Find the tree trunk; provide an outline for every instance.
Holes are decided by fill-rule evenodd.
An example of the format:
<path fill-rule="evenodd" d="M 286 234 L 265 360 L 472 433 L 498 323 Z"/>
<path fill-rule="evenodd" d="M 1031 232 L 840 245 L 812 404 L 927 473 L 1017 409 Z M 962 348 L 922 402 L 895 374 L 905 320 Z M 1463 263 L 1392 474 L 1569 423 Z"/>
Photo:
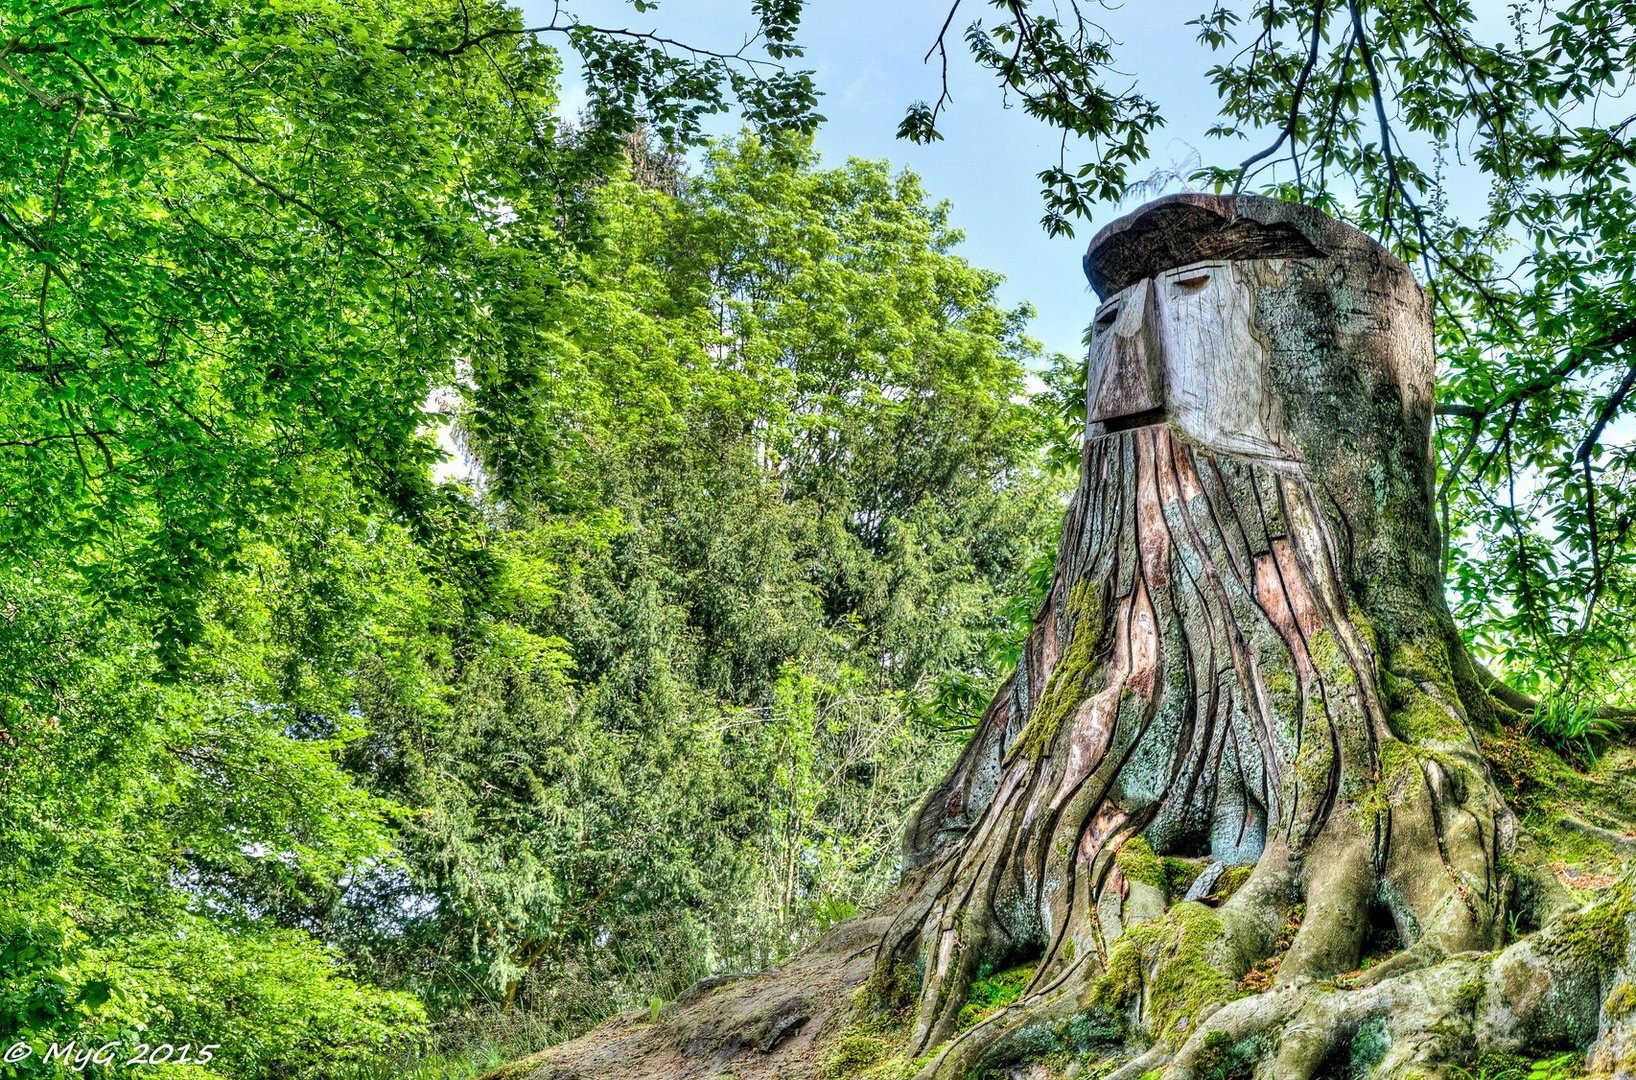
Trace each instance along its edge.
<path fill-rule="evenodd" d="M 1362 234 L 1303 207 L 1262 199 L 1183 195 L 1157 201 L 1101 231 L 1086 258 L 1086 272 L 1100 296 L 1088 367 L 1088 423 L 1078 488 L 1067 516 L 1053 585 L 1018 665 L 950 775 L 925 801 L 907 829 L 903 886 L 879 911 L 840 928 L 787 969 L 678 1002 L 659 1025 L 617 1024 L 530 1065 L 541 1075 L 962 1076 L 1045 1070 L 1070 1058 L 1125 1063 L 1111 1075 L 1314 1077 L 1379 1066 L 1381 1076 L 1470 1058 L 1478 1046 L 1569 1045 L 1624 1045 L 1601 1005 L 1622 960 L 1627 903 L 1610 901 L 1493 955 L 1512 915 L 1515 821 L 1492 783 L 1475 735 L 1502 709 L 1483 690 L 1442 599 L 1430 448 L 1434 368 L 1429 304 L 1405 267 Z M 974 982 L 1021 965 L 1026 985 L 1014 1002 L 985 1016 L 971 1006 Z M 1594 916 L 1620 958 L 1598 966 L 1570 947 Z M 1358 968 L 1367 951 L 1391 954 L 1335 993 L 1331 981 Z"/>

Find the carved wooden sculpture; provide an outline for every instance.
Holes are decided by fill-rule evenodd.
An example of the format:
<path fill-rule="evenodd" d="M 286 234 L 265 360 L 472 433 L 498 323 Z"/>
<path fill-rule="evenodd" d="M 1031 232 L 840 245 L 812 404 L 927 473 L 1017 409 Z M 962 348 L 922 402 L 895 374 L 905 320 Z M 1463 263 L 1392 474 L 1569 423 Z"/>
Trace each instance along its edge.
<path fill-rule="evenodd" d="M 539 1075 L 664 1075 L 961 1077 L 1014 1066 L 1059 1050 L 1128 1062 L 1111 1075 L 1222 1076 L 1224 1053 L 1261 1076 L 1293 1080 L 1335 1072 L 1360 1024 L 1381 1024 L 1380 1076 L 1433 1062 L 1469 1061 L 1476 1047 L 1590 1042 L 1617 959 L 1593 975 L 1563 947 L 1575 928 L 1565 920 L 1495 956 L 1514 884 L 1504 868 L 1516 826 L 1491 782 L 1473 733 L 1492 709 L 1441 596 L 1430 448 L 1434 361 L 1428 303 L 1406 267 L 1361 233 L 1306 208 L 1262 199 L 1184 195 L 1160 200 L 1105 228 L 1092 243 L 1084 268 L 1100 297 L 1087 370 L 1088 421 L 1079 484 L 1065 523 L 1053 585 L 1018 664 L 949 777 L 925 801 L 907 829 L 903 887 L 877 912 L 844 925 L 781 973 L 698 993 L 648 1034 L 638 1022 L 553 1058 Z M 1014 1004 L 974 1024 L 961 1012 L 979 972 L 1031 963 L 1029 985 Z M 1340 993 L 1315 986 L 1356 967 L 1370 926 L 1392 928 L 1401 949 Z M 1161 860 L 1170 855 L 1203 870 L 1185 898 L 1168 895 Z M 855 1036 L 880 1050 L 847 1058 Z M 1247 997 L 1240 980 L 1254 968 L 1263 976 Z"/>
<path fill-rule="evenodd" d="M 1305 917 L 1276 976 L 1283 985 L 1330 977 L 1355 968 L 1371 908 L 1377 905 L 1421 956 L 1493 947 L 1502 894 L 1498 856 L 1511 826 L 1467 727 L 1467 702 L 1482 696 L 1440 593 L 1429 446 L 1433 369 L 1429 310 L 1409 271 L 1362 234 L 1298 207 L 1262 200 L 1183 196 L 1158 202 L 1103 231 L 1086 257 L 1087 275 L 1105 299 L 1094 324 L 1088 378 L 1089 421 L 1080 484 L 1060 546 L 1057 580 L 1011 686 L 996 701 L 953 776 L 924 806 L 911 834 L 910 860 L 935 867 L 891 948 L 925 967 L 916 1034 L 926 1048 L 950 1035 L 965 986 L 980 965 L 1042 954 L 1034 988 L 1094 980 L 1106 971 L 1124 931 L 1164 910 L 1153 884 L 1121 871 L 1120 849 L 1139 837 L 1155 855 L 1209 856 L 1223 868 L 1254 867 L 1238 893 L 1209 915 L 1210 962 L 1235 978 L 1270 952 L 1292 903 L 1305 902 Z M 1185 993 L 1151 999 L 1153 1034 L 1175 1038 L 1200 1019 Z"/>

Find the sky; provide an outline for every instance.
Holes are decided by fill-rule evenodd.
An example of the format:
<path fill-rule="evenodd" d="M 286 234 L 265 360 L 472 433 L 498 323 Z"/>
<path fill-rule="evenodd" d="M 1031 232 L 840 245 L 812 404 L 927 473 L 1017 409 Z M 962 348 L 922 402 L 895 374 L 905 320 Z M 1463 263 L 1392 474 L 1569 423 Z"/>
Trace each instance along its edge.
<path fill-rule="evenodd" d="M 957 251 L 971 263 L 1005 275 L 1000 298 L 1009 307 L 1028 300 L 1038 312 L 1030 332 L 1051 351 L 1082 355 L 1082 335 L 1097 305 L 1079 266 L 1084 248 L 1098 227 L 1119 215 L 1119 207 L 1103 207 L 1090 224 L 1077 223 L 1075 237 L 1048 238 L 1041 227 L 1040 170 L 1055 163 L 1060 134 L 1016 108 L 1007 108 L 995 79 L 972 64 L 959 34 L 987 5 L 967 2 L 956 17 L 950 37 L 950 87 L 955 101 L 940 124 L 945 140 L 923 147 L 896 138 L 896 128 L 911 101 L 935 99 L 939 88 L 938 67 L 923 60 L 949 7 L 941 0 L 808 0 L 799 37 L 808 53 L 794 65 L 815 70 L 825 122 L 816 139 L 825 162 L 839 164 L 849 157 L 885 158 L 920 175 L 930 196 L 952 202 L 951 220 L 968 238 Z M 1215 93 L 1202 76 L 1212 56 L 1184 23 L 1205 6 L 1198 0 L 1134 0 L 1097 15 L 1122 43 L 1116 54 L 1132 58 L 1127 69 L 1162 106 L 1169 125 L 1148 142 L 1155 168 L 1183 161 L 1196 149 L 1211 160 L 1235 162 L 1246 155 L 1242 144 L 1204 140 L 1202 133 L 1215 119 Z M 572 8 L 585 22 L 642 31 L 652 30 L 707 47 L 732 51 L 756 25 L 748 0 L 666 0 L 655 10 L 638 14 L 626 0 L 580 0 Z M 570 54 L 563 86 L 565 111 L 575 111 L 584 102 L 583 85 Z M 550 23 L 555 5 L 547 0 L 527 0 L 521 4 L 526 27 Z M 738 121 L 724 119 L 716 131 L 731 135 Z"/>

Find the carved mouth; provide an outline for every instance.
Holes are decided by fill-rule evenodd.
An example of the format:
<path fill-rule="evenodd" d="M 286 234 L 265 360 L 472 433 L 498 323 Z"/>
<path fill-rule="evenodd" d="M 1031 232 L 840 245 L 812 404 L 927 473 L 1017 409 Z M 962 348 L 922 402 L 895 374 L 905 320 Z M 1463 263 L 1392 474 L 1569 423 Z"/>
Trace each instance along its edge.
<path fill-rule="evenodd" d="M 1112 434 L 1162 423 L 1166 420 L 1166 410 L 1161 406 L 1138 412 L 1112 417 L 1101 421 L 1104 434 Z"/>

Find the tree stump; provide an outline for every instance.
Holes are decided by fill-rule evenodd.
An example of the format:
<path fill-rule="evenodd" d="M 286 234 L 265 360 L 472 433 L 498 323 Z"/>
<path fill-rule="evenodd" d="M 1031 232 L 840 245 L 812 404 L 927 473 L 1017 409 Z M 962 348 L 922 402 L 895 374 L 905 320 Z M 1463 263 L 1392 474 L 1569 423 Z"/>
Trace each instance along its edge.
<path fill-rule="evenodd" d="M 1379 1044 L 1376 1076 L 1471 1058 L 1476 1047 L 1590 1043 L 1618 962 L 1596 967 L 1571 948 L 1576 925 L 1564 920 L 1498 954 L 1513 891 L 1508 856 L 1517 825 L 1492 783 L 1474 732 L 1495 714 L 1442 596 L 1431 449 L 1434 366 L 1430 306 L 1407 268 L 1368 237 L 1309 208 L 1260 198 L 1181 195 L 1155 201 L 1100 231 L 1084 260 L 1099 297 L 1087 370 L 1087 426 L 1078 487 L 1067 514 L 1053 584 L 1019 662 L 948 778 L 927 797 L 907 829 L 903 886 L 879 911 L 840 928 L 790 967 L 679 1008 L 649 1036 L 633 1030 L 593 1051 L 552 1053 L 538 1076 L 595 1075 L 588 1062 L 616 1063 L 622 1075 L 887 1076 L 1049 1075 L 1028 1064 L 1058 1051 L 1125 1062 L 1110 1075 L 1307 1077 L 1336 1074 L 1365 1034 Z M 1027 966 L 1022 995 L 984 1017 L 967 1008 L 972 986 L 985 972 Z M 758 1049 L 757 1030 L 797 1031 L 784 1051 Z M 1358 969 L 1367 947 L 1390 955 L 1335 991 L 1332 980 Z M 1623 895 L 1605 917 L 1630 918 Z"/>

